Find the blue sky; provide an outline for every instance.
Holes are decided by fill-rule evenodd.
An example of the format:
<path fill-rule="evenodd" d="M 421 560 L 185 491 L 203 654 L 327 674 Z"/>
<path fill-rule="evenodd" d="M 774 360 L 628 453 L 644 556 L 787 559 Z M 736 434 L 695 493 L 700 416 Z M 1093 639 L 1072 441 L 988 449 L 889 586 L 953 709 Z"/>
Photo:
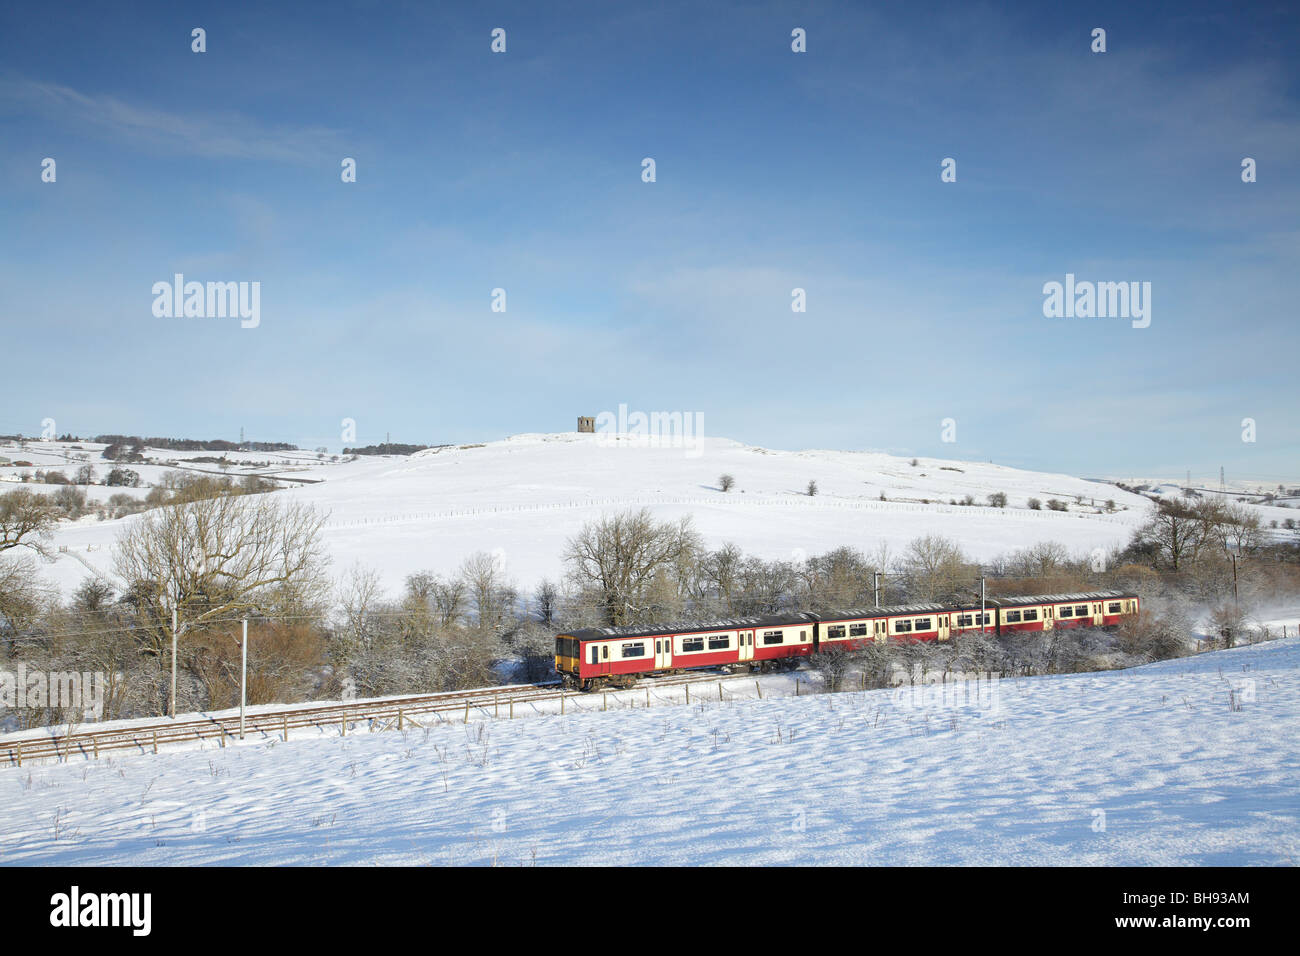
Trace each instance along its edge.
<path fill-rule="evenodd" d="M 342 418 L 357 421 L 357 443 L 487 440 L 518 432 L 572 430 L 577 415 L 618 409 L 701 412 L 706 433 L 774 447 L 870 448 L 1100 475 L 1174 473 L 1300 478 L 1296 284 L 1300 271 L 1300 84 L 1294 4 L 1181 4 L 1141 11 L 1122 4 L 335 4 L 224 4 L 6 5 L 0 19 L 0 307 L 6 388 L 0 431 L 35 434 L 48 416 L 64 431 L 265 439 L 340 448 Z M 179 271 L 191 280 L 261 282 L 261 326 L 248 330 L 232 319 L 154 317 L 152 286 Z M 1045 319 L 1042 286 L 1072 273 L 1082 279 L 1152 283 L 1151 327 L 1118 318 Z M 357 159 L 357 183 L 340 182 L 342 157 Z M 492 28 L 507 30 L 507 53 L 490 53 Z M 1107 53 L 1090 52 L 1092 28 L 1107 29 Z M 792 28 L 807 30 L 807 53 L 790 52 Z M 40 181 L 42 158 L 57 160 L 57 183 Z M 957 159 L 957 182 L 939 181 L 944 157 Z M 190 51 L 194 26 L 207 30 L 207 53 Z M 792 288 L 806 289 L 807 313 L 790 311 Z M 1258 182 L 1240 181 L 1245 156 L 1258 161 Z M 641 182 L 642 158 L 656 160 L 657 182 Z M 956 419 L 956 443 L 941 442 L 942 419 Z M 1257 442 L 1242 443 L 1242 418 L 1256 420 Z M 507 312 L 489 309 L 496 287 L 507 290 Z"/>

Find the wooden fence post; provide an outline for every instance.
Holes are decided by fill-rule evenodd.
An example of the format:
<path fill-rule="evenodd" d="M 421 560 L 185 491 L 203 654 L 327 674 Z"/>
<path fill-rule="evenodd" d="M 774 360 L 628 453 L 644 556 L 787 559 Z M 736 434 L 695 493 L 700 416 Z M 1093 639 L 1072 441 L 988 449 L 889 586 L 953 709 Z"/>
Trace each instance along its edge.
<path fill-rule="evenodd" d="M 467 698 L 465 705 L 465 710 L 463 723 L 467 725 L 468 722 L 470 705 Z"/>
<path fill-rule="evenodd" d="M 685 702 L 688 706 L 690 704 L 689 691 L 689 684 L 684 685 L 685 693 Z"/>
<path fill-rule="evenodd" d="M 762 694 L 760 682 L 757 680 L 755 680 L 756 689 L 758 697 L 758 699 L 762 700 Z"/>
<path fill-rule="evenodd" d="M 153 744 L 153 750 L 154 754 L 158 754 L 158 740 L 157 733 L 156 729 L 152 732 Z"/>
<path fill-rule="evenodd" d="M 341 736 L 346 737 L 347 729 L 347 720 L 345 712 L 341 718 Z"/>
<path fill-rule="evenodd" d="M 94 758 L 97 759 L 99 758 L 99 752 L 98 741 L 97 737 L 93 739 L 93 746 Z"/>
<path fill-rule="evenodd" d="M 22 767 L 22 745 L 20 741 L 16 746 L 17 767 Z"/>
<path fill-rule="evenodd" d="M 719 702 L 723 702 L 723 691 L 722 682 L 718 680 Z"/>
<path fill-rule="evenodd" d="M 287 714 L 282 716 L 282 722 L 283 736 L 284 742 L 288 742 L 288 731 Z"/>
<path fill-rule="evenodd" d="M 566 699 L 565 694 L 562 688 L 560 697 L 561 707 L 561 715 L 565 715 L 565 705 Z"/>

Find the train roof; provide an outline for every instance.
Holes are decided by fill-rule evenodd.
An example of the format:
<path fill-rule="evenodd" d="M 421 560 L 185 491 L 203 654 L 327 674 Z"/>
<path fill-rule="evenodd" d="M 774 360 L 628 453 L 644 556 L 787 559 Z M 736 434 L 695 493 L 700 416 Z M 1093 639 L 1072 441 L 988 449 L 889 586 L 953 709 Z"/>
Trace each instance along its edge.
<path fill-rule="evenodd" d="M 836 609 L 819 612 L 814 616 L 821 621 L 836 621 L 924 613 L 937 613 L 979 608 L 979 601 L 973 599 L 969 602 L 948 604 L 940 603 L 925 603 L 859 608 Z M 1138 596 L 1132 593 L 1113 590 L 1098 591 L 993 597 L 987 597 L 984 602 L 985 606 L 993 608 L 1028 606 Z"/>
<path fill-rule="evenodd" d="M 986 603 L 1004 607 L 1061 603 L 1080 601 L 1137 597 L 1135 593 L 1117 590 L 1096 591 L 1032 595 L 1009 596 L 987 600 Z"/>
<path fill-rule="evenodd" d="M 701 633 L 713 631 L 796 625 L 824 621 L 838 621 L 876 618 L 910 614 L 937 613 L 979 608 L 978 602 L 972 601 L 961 604 L 921 603 L 864 608 L 848 608 L 817 612 L 792 612 L 784 614 L 732 617 L 707 621 L 694 620 L 670 622 L 654 627 L 636 626 L 574 629 L 558 636 L 584 641 L 608 639 L 649 637 L 666 634 Z M 991 609 L 1137 597 L 1135 593 L 1117 590 L 994 597 L 985 598 L 985 605 Z"/>
<path fill-rule="evenodd" d="M 583 641 L 622 638 L 634 638 L 668 634 L 677 634 L 777 626 L 785 626 L 814 623 L 818 616 L 803 612 L 792 612 L 788 614 L 734 617 L 705 621 L 694 620 L 669 622 L 653 627 L 636 626 L 574 629 L 558 635 Z"/>

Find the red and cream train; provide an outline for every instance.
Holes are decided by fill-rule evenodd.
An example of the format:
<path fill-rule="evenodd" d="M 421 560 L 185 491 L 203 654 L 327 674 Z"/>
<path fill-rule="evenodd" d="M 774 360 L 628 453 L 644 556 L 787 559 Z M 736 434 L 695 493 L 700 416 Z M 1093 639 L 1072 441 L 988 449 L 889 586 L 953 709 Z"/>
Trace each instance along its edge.
<path fill-rule="evenodd" d="M 1075 627 L 1112 627 L 1139 612 L 1139 598 L 1136 594 L 1114 591 L 991 598 L 985 602 L 982 622 L 980 605 L 915 604 L 820 613 L 803 612 L 667 625 L 657 628 L 614 627 L 578 629 L 556 636 L 555 668 L 567 684 L 589 690 L 607 684 L 625 684 L 645 675 L 695 668 L 747 665 L 752 669 L 780 662 L 790 664 L 830 647 L 860 648 L 871 641 L 946 641 L 965 632 L 982 630 L 992 635 Z"/>

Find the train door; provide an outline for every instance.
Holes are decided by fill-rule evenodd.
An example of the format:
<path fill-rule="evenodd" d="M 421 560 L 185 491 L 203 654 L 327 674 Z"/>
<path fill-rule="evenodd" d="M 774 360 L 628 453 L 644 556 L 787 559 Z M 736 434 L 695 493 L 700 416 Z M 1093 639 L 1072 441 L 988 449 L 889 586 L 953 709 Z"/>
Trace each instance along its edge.
<path fill-rule="evenodd" d="M 670 668 L 672 665 L 672 637 L 655 638 L 655 668 Z"/>
<path fill-rule="evenodd" d="M 940 641 L 945 641 L 949 639 L 950 635 L 950 616 L 947 612 L 938 616 L 938 632 L 937 639 Z"/>
<path fill-rule="evenodd" d="M 1103 617 L 1102 612 L 1103 608 L 1103 604 L 1099 603 L 1094 603 L 1092 606 L 1093 615 L 1092 616 L 1094 626 L 1099 627 L 1103 625 Z"/>
<path fill-rule="evenodd" d="M 753 660 L 753 643 L 754 631 L 738 631 L 739 649 L 738 660 L 743 661 Z"/>
<path fill-rule="evenodd" d="M 1055 614 L 1055 608 L 1050 605 L 1043 607 L 1043 630 L 1051 630 L 1054 628 Z"/>
<path fill-rule="evenodd" d="M 610 671 L 606 660 L 604 668 L 600 666 L 602 662 L 601 657 L 601 647 L 595 644 L 591 644 L 588 651 L 589 661 L 594 675 L 606 674 Z"/>

